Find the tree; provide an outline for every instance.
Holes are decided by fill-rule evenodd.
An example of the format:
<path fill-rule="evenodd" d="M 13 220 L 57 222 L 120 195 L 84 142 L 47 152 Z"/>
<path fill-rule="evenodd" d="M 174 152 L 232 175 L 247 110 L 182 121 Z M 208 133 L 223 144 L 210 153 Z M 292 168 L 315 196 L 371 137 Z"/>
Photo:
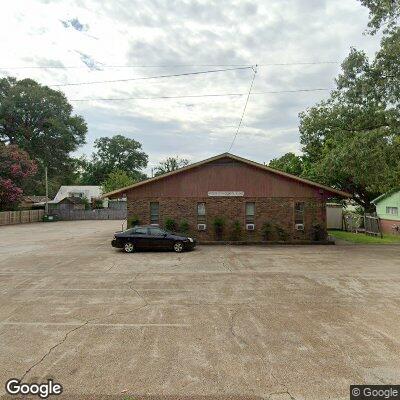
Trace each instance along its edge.
<path fill-rule="evenodd" d="M 72 107 L 63 93 L 42 85 L 30 79 L 17 80 L 16 78 L 8 77 L 0 79 L 0 142 L 5 144 L 18 145 L 20 149 L 26 151 L 32 159 L 36 161 L 39 169 L 38 179 L 42 179 L 44 167 L 47 166 L 50 179 L 59 176 L 69 176 L 73 169 L 72 160 L 70 154 L 85 142 L 85 136 L 87 132 L 87 127 L 83 117 L 72 114 Z M 37 182 L 30 186 L 38 187 Z"/>
<path fill-rule="evenodd" d="M 102 185 L 103 193 L 107 193 L 127 186 L 132 185 L 136 181 L 124 171 L 120 170 L 116 170 L 109 173 L 107 178 L 103 183 Z"/>
<path fill-rule="evenodd" d="M 371 199 L 397 185 L 400 178 L 400 121 L 399 92 L 389 85 L 392 81 L 385 78 L 385 69 L 398 70 L 400 66 L 400 59 L 394 57 L 393 51 L 398 45 L 397 39 L 392 35 L 382 39 L 381 47 L 372 63 L 363 52 L 352 49 L 342 65 L 342 72 L 336 80 L 337 89 L 332 92 L 330 98 L 300 114 L 300 132 L 304 155 L 304 165 L 303 176 L 314 179 L 352 193 L 356 201 L 367 210 L 373 210 Z M 390 67 L 387 63 L 394 63 Z"/>
<path fill-rule="evenodd" d="M 396 26 L 397 22 L 400 17 L 400 4 L 399 0 L 360 0 L 362 5 L 366 6 L 369 10 L 370 14 L 370 20 L 368 24 L 371 33 L 374 34 L 383 26 L 385 26 L 385 31 L 386 33 Z"/>
<path fill-rule="evenodd" d="M 22 198 L 23 191 L 21 187 L 23 181 L 32 176 L 36 173 L 37 169 L 35 162 L 31 160 L 26 152 L 21 150 L 15 145 L 8 145 L 0 144 L 0 210 L 9 210 L 13 209 L 18 205 Z"/>
<path fill-rule="evenodd" d="M 108 177 L 110 173 L 117 170 L 121 171 L 125 171 L 127 175 L 136 181 L 145 179 L 147 177 L 140 170 L 146 167 L 148 162 L 148 155 L 142 151 L 142 145 L 135 140 L 121 135 L 117 135 L 112 137 L 103 137 L 95 140 L 94 146 L 96 151 L 92 156 L 91 160 L 82 159 L 80 160 L 82 171 L 81 183 L 88 184 L 98 185 L 103 183 Z"/>
<path fill-rule="evenodd" d="M 182 158 L 182 159 L 177 156 L 175 157 L 169 157 L 165 160 L 160 162 L 158 166 L 155 167 L 155 171 L 154 175 L 157 176 L 173 171 L 188 165 L 189 161 L 186 159 Z"/>
<path fill-rule="evenodd" d="M 282 157 L 273 159 L 270 161 L 268 165 L 273 168 L 298 176 L 302 175 L 303 169 L 303 162 L 301 157 L 296 155 L 290 152 L 283 155 Z"/>

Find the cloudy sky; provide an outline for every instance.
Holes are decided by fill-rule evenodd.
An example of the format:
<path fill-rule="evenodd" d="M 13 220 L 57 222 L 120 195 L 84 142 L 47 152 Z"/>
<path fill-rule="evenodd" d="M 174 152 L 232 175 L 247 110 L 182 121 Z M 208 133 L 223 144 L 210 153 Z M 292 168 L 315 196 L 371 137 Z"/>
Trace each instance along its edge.
<path fill-rule="evenodd" d="M 289 151 L 299 152 L 298 113 L 327 97 L 328 91 L 273 93 L 266 92 L 332 88 L 342 61 L 352 46 L 364 49 L 370 56 L 376 51 L 378 39 L 364 34 L 369 15 L 357 0 L 140 0 L 45 0 L 5 0 L 2 4 L 0 31 L 0 76 L 11 75 L 20 78 L 29 77 L 48 85 L 114 80 L 231 68 L 240 65 L 259 65 L 243 124 L 231 152 L 259 162 L 266 162 Z M 88 124 L 88 142 L 77 154 L 91 154 L 95 138 L 122 134 L 138 140 L 149 155 L 149 169 L 167 156 L 176 155 L 196 161 L 228 150 L 240 119 L 253 75 L 251 68 L 230 71 L 165 78 L 54 87 L 63 91 L 74 106 L 75 112 L 84 116 Z M 189 97 L 191 96 L 233 93 L 241 96 Z M 132 97 L 136 99 L 108 101 L 99 99 Z M 154 99 L 163 96 L 180 98 Z"/>

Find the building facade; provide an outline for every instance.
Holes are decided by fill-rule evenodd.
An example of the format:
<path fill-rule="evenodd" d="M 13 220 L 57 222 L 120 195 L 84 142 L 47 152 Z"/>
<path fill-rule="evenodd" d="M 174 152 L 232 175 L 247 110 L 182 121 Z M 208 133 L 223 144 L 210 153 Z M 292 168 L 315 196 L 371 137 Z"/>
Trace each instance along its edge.
<path fill-rule="evenodd" d="M 400 208 L 400 189 L 394 189 L 386 193 L 373 200 L 372 202 L 376 207 L 376 211 L 377 215 L 380 219 L 380 225 L 382 233 L 395 234 L 400 233 L 400 216 L 399 212 Z"/>
<path fill-rule="evenodd" d="M 156 224 L 163 227 L 173 222 L 178 230 L 186 230 L 201 242 L 220 240 L 235 240 L 255 242 L 266 240 L 277 241 L 311 241 L 317 238 L 322 239 L 326 236 L 326 200 L 331 197 L 348 197 L 348 194 L 265 166 L 224 152 L 220 155 L 104 195 L 110 198 L 116 198 L 125 195 L 127 199 L 128 217 L 141 224 Z"/>

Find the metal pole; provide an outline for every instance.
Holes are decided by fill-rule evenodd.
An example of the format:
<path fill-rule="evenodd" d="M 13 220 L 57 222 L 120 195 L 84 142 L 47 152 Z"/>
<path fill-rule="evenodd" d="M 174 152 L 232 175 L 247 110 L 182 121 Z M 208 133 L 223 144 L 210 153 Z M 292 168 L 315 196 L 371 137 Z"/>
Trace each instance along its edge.
<path fill-rule="evenodd" d="M 45 189 L 46 195 L 45 210 L 45 214 L 48 215 L 48 182 L 47 165 L 45 168 Z"/>

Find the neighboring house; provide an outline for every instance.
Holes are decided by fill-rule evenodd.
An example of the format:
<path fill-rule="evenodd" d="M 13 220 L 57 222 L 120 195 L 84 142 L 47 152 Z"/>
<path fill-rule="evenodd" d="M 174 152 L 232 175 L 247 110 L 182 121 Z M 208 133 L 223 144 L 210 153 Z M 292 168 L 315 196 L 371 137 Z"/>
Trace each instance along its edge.
<path fill-rule="evenodd" d="M 260 241 L 263 237 L 265 224 L 269 223 L 277 240 L 313 240 L 318 229 L 326 236 L 326 202 L 328 198 L 347 198 L 349 194 L 263 165 L 228 153 L 225 153 L 208 159 L 103 195 L 110 198 L 119 198 L 123 195 L 127 196 L 128 218 L 136 216 L 141 224 L 157 224 L 164 226 L 167 219 L 173 219 L 179 226 L 183 220 L 188 223 L 190 233 L 195 235 L 200 241 L 214 240 L 218 237 L 228 241 L 234 222 L 238 221 L 241 228 L 241 240 L 250 241 Z M 215 232 L 214 224 L 218 216 L 225 221 L 222 235 Z"/>
<path fill-rule="evenodd" d="M 24 196 L 22 201 L 20 204 L 20 208 L 29 209 L 39 206 L 42 207 L 46 200 L 46 196 L 28 195 Z"/>
<path fill-rule="evenodd" d="M 76 210 L 83 210 L 85 209 L 85 205 L 86 203 L 84 199 L 79 197 L 66 197 L 64 198 L 58 202 L 54 202 L 54 201 L 49 202 L 49 212 L 63 211 Z"/>
<path fill-rule="evenodd" d="M 74 197 L 85 198 L 91 203 L 94 198 L 100 198 L 102 194 L 101 186 L 82 186 L 76 185 L 74 186 L 61 186 L 56 195 L 53 201 L 58 203 L 63 199 L 67 197 Z"/>
<path fill-rule="evenodd" d="M 376 211 L 377 215 L 380 219 L 381 229 L 383 233 L 396 233 L 396 226 L 400 228 L 400 188 L 396 188 L 376 198 L 372 202 L 376 207 Z"/>

